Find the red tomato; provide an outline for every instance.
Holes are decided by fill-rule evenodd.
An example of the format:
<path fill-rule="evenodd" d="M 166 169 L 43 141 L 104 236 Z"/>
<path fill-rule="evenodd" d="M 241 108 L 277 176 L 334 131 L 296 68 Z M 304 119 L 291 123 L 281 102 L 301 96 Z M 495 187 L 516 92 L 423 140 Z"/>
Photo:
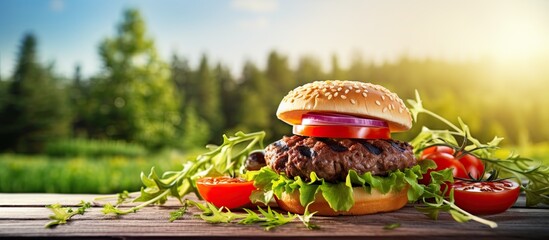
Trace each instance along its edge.
<path fill-rule="evenodd" d="M 347 138 L 370 139 L 390 139 L 390 132 L 389 128 L 383 127 L 371 127 L 357 126 L 335 125 L 293 125 L 293 133 L 297 135 L 316 137 L 341 138 Z"/>
<path fill-rule="evenodd" d="M 475 179 L 480 178 L 484 171 L 484 165 L 481 160 L 480 160 L 476 157 L 470 154 L 466 154 L 461 157 L 458 160 L 465 168 L 468 174 Z"/>
<path fill-rule="evenodd" d="M 465 178 L 469 178 L 469 174 L 474 178 L 480 178 L 484 170 L 484 165 L 481 160 L 474 156 L 475 155 L 467 154 L 461 155 L 460 153 L 456 154 L 453 148 L 446 146 L 433 146 L 423 150 L 420 160 L 429 159 L 434 160 L 437 165 L 436 171 L 441 170 L 451 167 L 454 167 L 453 173 L 454 177 Z M 430 170 L 419 183 L 426 184 L 430 182 Z M 460 157 L 456 159 L 455 155 Z"/>
<path fill-rule="evenodd" d="M 442 152 L 452 154 L 455 152 L 453 148 L 446 146 L 432 146 L 423 150 L 422 155 L 422 159 L 424 159 L 423 157 L 431 153 L 438 152 Z"/>
<path fill-rule="evenodd" d="M 198 191 L 204 200 L 211 203 L 217 207 L 225 207 L 230 209 L 242 207 L 251 203 L 250 198 L 251 192 L 257 189 L 253 184 L 253 181 L 247 181 L 241 178 L 221 177 L 206 177 L 197 180 L 196 183 Z"/>
<path fill-rule="evenodd" d="M 519 184 L 515 182 L 507 180 L 488 182 L 472 182 L 457 180 L 453 183 L 455 204 L 459 207 L 468 212 L 474 214 L 494 214 L 504 212 L 514 204 L 519 196 L 520 190 Z"/>
<path fill-rule="evenodd" d="M 466 170 L 462 164 L 451 154 L 443 152 L 433 152 L 422 157 L 422 159 L 428 159 L 432 160 L 436 163 L 437 167 L 435 171 L 443 170 L 449 168 L 453 168 L 453 176 L 461 178 L 468 178 Z M 420 179 L 420 183 L 427 184 L 431 182 L 430 172 L 434 170 L 429 169 L 427 173 L 423 175 L 423 179 Z"/>

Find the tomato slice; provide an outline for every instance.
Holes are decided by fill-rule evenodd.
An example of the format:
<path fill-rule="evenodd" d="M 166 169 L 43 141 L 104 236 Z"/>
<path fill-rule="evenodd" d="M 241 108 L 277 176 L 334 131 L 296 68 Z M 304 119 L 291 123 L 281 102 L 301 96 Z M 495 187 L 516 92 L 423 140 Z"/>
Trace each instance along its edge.
<path fill-rule="evenodd" d="M 293 134 L 312 137 L 342 138 L 372 139 L 390 139 L 390 132 L 389 128 L 383 127 L 370 127 L 358 126 L 336 125 L 293 125 Z"/>
<path fill-rule="evenodd" d="M 249 181 L 239 178 L 234 178 L 223 176 L 225 177 L 207 177 L 201 178 L 196 181 L 197 188 L 199 193 L 203 199 L 219 208 L 224 207 L 231 209 L 243 207 L 251 203 L 250 198 L 251 193 L 257 188 L 253 185 L 254 181 Z"/>
<path fill-rule="evenodd" d="M 506 180 L 490 182 L 471 182 L 459 180 L 455 180 L 452 186 L 454 189 L 454 199 L 457 206 L 470 213 L 475 214 L 494 214 L 504 212 L 516 202 L 520 193 L 520 188 L 519 184 L 513 181 Z"/>

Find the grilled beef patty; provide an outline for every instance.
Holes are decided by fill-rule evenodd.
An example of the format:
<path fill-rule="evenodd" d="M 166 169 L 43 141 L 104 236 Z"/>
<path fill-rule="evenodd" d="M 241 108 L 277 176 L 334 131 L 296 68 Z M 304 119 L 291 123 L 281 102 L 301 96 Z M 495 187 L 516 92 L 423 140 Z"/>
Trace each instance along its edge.
<path fill-rule="evenodd" d="M 375 139 L 371 140 L 359 139 L 341 139 L 319 138 L 294 135 L 290 137 L 286 136 L 282 139 L 269 145 L 265 150 L 265 159 L 267 164 L 277 173 L 282 173 L 291 178 L 298 176 L 305 180 L 309 180 L 310 173 L 315 172 L 317 176 L 329 182 L 333 182 L 344 181 L 347 175 L 349 170 L 354 170 L 359 174 L 370 172 L 374 175 L 384 175 L 389 172 L 414 166 L 417 162 L 412 151 L 412 146 L 405 142 L 388 139 Z"/>

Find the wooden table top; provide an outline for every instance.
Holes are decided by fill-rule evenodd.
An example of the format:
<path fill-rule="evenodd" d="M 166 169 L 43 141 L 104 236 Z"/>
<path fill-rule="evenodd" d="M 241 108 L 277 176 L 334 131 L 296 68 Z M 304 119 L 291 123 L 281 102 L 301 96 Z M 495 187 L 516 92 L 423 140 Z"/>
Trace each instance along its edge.
<path fill-rule="evenodd" d="M 77 215 L 68 224 L 49 229 L 44 227 L 51 212 L 43 206 L 55 203 L 59 203 L 65 206 L 76 206 L 81 200 L 92 201 L 101 195 L 40 194 L 0 194 L 0 238 L 47 238 L 82 239 L 91 238 L 95 239 L 108 238 L 133 239 L 152 238 L 158 239 L 181 238 L 195 239 L 200 238 L 235 238 L 239 239 L 280 238 L 280 237 L 301 239 L 316 238 L 325 238 L 344 239 L 369 237 L 374 238 L 449 238 L 464 239 L 468 237 L 479 237 L 483 239 L 504 239 L 527 238 L 549 239 L 549 209 L 545 206 L 525 208 L 523 195 L 513 208 L 502 214 L 484 216 L 484 218 L 497 222 L 499 227 L 492 229 L 476 222 L 461 223 L 455 222 L 447 213 L 442 213 L 437 221 L 426 217 L 411 206 L 407 206 L 395 212 L 363 216 L 315 217 L 312 222 L 320 226 L 320 230 L 307 230 L 299 220 L 267 232 L 257 225 L 221 224 L 209 224 L 187 212 L 183 218 L 169 223 L 169 213 L 180 207 L 179 201 L 171 199 L 163 206 L 147 207 L 137 213 L 120 216 L 103 215 L 99 204 L 84 215 Z M 390 230 L 384 229 L 385 225 L 399 223 L 400 227 Z"/>

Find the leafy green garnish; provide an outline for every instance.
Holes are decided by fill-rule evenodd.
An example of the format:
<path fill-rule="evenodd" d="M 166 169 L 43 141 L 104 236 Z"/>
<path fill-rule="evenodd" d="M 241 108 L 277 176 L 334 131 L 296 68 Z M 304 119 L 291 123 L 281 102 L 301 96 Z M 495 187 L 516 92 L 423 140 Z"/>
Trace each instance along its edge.
<path fill-rule="evenodd" d="M 432 219 L 437 220 L 440 213 L 443 212 L 448 212 L 456 221 L 461 223 L 473 220 L 489 226 L 493 228 L 497 227 L 497 223 L 478 217 L 467 212 L 458 207 L 454 202 L 453 189 L 447 194 L 441 191 L 441 186 L 447 182 L 453 182 L 453 177 L 452 168 L 439 171 L 434 171 L 430 172 L 431 182 L 428 186 L 422 185 L 424 189 L 420 202 L 421 206 L 416 206 L 417 210 L 423 213 L 428 217 Z M 433 162 L 430 160 L 424 160 L 420 162 L 427 161 Z"/>
<path fill-rule="evenodd" d="M 393 230 L 401 226 L 401 224 L 399 223 L 392 223 L 385 225 L 383 228 L 383 229 L 388 230 Z"/>
<path fill-rule="evenodd" d="M 199 155 L 196 159 L 187 161 L 183 166 L 182 171 L 165 172 L 162 176 L 158 176 L 153 166 L 148 176 L 141 172 L 141 180 L 144 186 L 141 189 L 139 196 L 132 201 L 144 203 L 127 209 L 122 209 L 109 203 L 104 206 L 103 213 L 121 215 L 135 212 L 144 207 L 154 204 L 163 204 L 167 201 L 168 197 L 176 197 L 181 203 L 183 197 L 190 193 L 195 193 L 200 196 L 197 192 L 196 186 L 194 181 L 198 178 L 205 176 L 230 174 L 229 175 L 241 174 L 243 171 L 244 162 L 251 151 L 259 149 L 263 149 L 263 144 L 264 132 L 258 132 L 246 134 L 239 131 L 232 137 L 223 136 L 223 143 L 219 146 L 208 145 L 209 152 Z"/>
<path fill-rule="evenodd" d="M 82 202 L 78 205 L 81 206 L 75 210 L 69 207 L 63 207 L 59 204 L 54 204 L 46 206 L 49 210 L 50 209 L 53 213 L 54 214 L 49 216 L 49 219 L 53 220 L 45 224 L 45 228 L 49 228 L 62 224 L 66 224 L 68 220 L 69 220 L 75 215 L 80 214 L 78 215 L 83 215 L 86 211 L 87 209 L 91 208 L 91 204 L 90 202 L 80 201 Z"/>
<path fill-rule="evenodd" d="M 127 190 L 125 190 L 122 192 L 117 194 L 118 198 L 117 199 L 117 205 L 119 205 L 125 202 L 126 202 L 126 200 L 130 198 L 129 193 Z"/>
<path fill-rule="evenodd" d="M 526 206 L 533 206 L 539 204 L 549 204 L 549 166 L 544 164 L 539 160 L 526 158 L 514 153 L 509 154 L 506 158 L 499 158 L 495 156 L 495 151 L 499 149 L 499 145 L 503 138 L 495 137 L 487 143 L 483 143 L 471 135 L 470 129 L 461 118 L 458 118 L 459 127 L 448 120 L 435 113 L 424 108 L 418 92 L 416 90 L 416 100 L 407 100 L 411 106 L 410 110 L 416 123 L 419 115 L 424 114 L 440 121 L 448 126 L 450 130 L 434 130 L 423 127 L 418 136 L 410 142 L 418 155 L 424 149 L 433 145 L 445 145 L 457 148 L 463 149 L 463 153 L 473 154 L 483 161 L 487 168 L 495 169 L 502 174 L 509 176 L 513 176 L 521 182 L 524 180 L 527 181 L 526 185 L 520 187 L 526 192 Z M 458 139 L 462 139 L 463 143 L 458 145 Z"/>
<path fill-rule="evenodd" d="M 304 181 L 299 176 L 291 179 L 282 174 L 278 174 L 268 167 L 264 167 L 257 171 L 251 171 L 246 173 L 246 179 L 255 181 L 255 186 L 263 190 L 264 194 L 256 193 L 250 198 L 255 202 L 269 202 L 273 196 L 281 197 L 284 192 L 291 193 L 298 190 L 300 194 L 300 202 L 302 206 L 306 206 L 314 201 L 317 193 L 321 193 L 326 200 L 330 207 L 336 211 L 348 211 L 354 204 L 353 191 L 353 187 L 362 186 L 368 193 L 374 189 L 383 194 L 393 191 L 399 191 L 408 186 L 408 199 L 411 201 L 417 201 L 423 194 L 423 187 L 417 183 L 417 179 L 422 177 L 422 174 L 427 172 L 427 168 L 434 168 L 434 163 L 431 161 L 421 161 L 418 165 L 402 170 L 397 170 L 388 174 L 387 176 L 375 176 L 368 172 L 360 175 L 354 170 L 349 171 L 345 182 L 335 183 L 329 183 L 319 178 L 313 171 L 310 176 L 310 181 Z"/>
<path fill-rule="evenodd" d="M 175 211 L 171 212 L 170 211 L 170 215 L 169 222 L 172 222 L 176 220 L 181 218 L 186 213 L 188 209 L 188 205 L 186 203 L 184 206 Z"/>
<path fill-rule="evenodd" d="M 302 221 L 307 228 L 312 229 L 316 229 L 319 227 L 309 222 L 315 213 L 309 213 L 307 209 L 303 215 L 292 214 L 292 213 L 283 214 L 273 210 L 268 206 L 266 210 L 258 206 L 257 212 L 244 208 L 243 210 L 247 213 L 235 213 L 223 207 L 219 209 L 210 203 L 203 204 L 192 200 L 186 200 L 183 207 L 171 213 L 170 221 L 176 220 L 182 216 L 187 212 L 189 206 L 194 206 L 203 212 L 198 214 L 197 215 L 202 219 L 209 223 L 234 223 L 247 225 L 250 224 L 258 224 L 268 231 L 274 228 L 291 222 L 298 218 Z"/>
<path fill-rule="evenodd" d="M 304 211 L 303 215 L 297 215 L 298 217 L 308 229 L 319 229 L 321 228 L 317 225 L 310 222 L 312 218 L 317 212 L 310 213 L 309 211 L 309 207 L 312 203 L 312 202 L 308 204 L 307 204 Z"/>

